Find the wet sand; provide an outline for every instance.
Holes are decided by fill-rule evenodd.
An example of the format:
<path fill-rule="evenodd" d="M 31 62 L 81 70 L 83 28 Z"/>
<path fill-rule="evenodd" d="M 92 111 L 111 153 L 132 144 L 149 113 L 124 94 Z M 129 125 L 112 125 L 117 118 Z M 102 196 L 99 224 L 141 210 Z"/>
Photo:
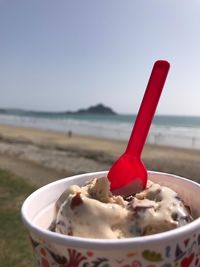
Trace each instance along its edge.
<path fill-rule="evenodd" d="M 73 134 L 70 138 L 67 134 L 56 132 L 10 126 L 0 125 L 0 168 L 8 170 L 24 178 L 29 180 L 36 185 L 40 186 L 60 178 L 75 174 L 97 171 L 108 170 L 112 164 L 123 152 L 127 145 L 127 141 L 120 141 L 75 135 Z M 183 176 L 191 179 L 200 182 L 200 150 L 185 149 L 162 146 L 152 145 L 146 144 L 142 156 L 143 161 L 149 170 L 159 171 L 171 173 Z"/>

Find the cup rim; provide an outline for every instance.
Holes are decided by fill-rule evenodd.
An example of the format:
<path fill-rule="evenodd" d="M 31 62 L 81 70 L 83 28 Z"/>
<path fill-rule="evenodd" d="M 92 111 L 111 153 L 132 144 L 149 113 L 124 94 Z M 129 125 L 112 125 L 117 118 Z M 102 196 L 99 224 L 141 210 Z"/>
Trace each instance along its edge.
<path fill-rule="evenodd" d="M 27 218 L 26 213 L 28 206 L 32 199 L 37 194 L 41 191 L 62 182 L 67 179 L 68 181 L 81 176 L 82 177 L 102 175 L 106 175 L 107 171 L 101 171 L 99 172 L 94 172 L 76 175 L 58 180 L 41 187 L 35 191 L 25 199 L 22 205 L 21 210 L 21 214 L 22 220 L 27 229 L 32 233 L 45 239 L 46 240 L 60 245 L 76 247 L 83 248 L 81 247 L 88 248 L 107 250 L 115 248 L 113 249 L 133 248 L 140 247 L 145 244 L 145 246 L 152 245 L 155 243 L 167 242 L 171 240 L 176 240 L 180 238 L 178 237 L 185 236 L 191 234 L 200 227 L 200 217 L 191 222 L 186 225 L 182 226 L 178 228 L 155 234 L 145 236 L 125 238 L 119 239 L 100 239 L 80 237 L 73 236 L 69 236 L 54 232 L 37 226 L 33 223 Z M 148 171 L 149 174 L 159 174 L 167 176 L 172 176 L 176 178 L 179 178 L 200 187 L 198 183 L 183 177 L 177 175 L 161 172 L 152 171 Z"/>

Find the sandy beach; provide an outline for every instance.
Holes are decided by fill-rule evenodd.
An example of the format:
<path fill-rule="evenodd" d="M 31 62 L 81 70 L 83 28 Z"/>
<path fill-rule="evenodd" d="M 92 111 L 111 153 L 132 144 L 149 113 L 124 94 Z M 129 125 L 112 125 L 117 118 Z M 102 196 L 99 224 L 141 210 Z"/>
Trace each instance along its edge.
<path fill-rule="evenodd" d="M 126 141 L 109 140 L 83 136 L 73 135 L 70 137 L 66 134 L 57 132 L 40 130 L 10 126 L 0 125 L 0 168 L 10 171 L 26 179 L 28 179 L 35 185 L 40 186 L 60 178 L 75 174 L 104 170 L 108 170 L 112 164 L 122 153 L 126 147 L 127 143 Z M 142 156 L 142 158 L 148 170 L 161 171 L 175 174 L 189 178 L 200 183 L 200 150 L 185 149 L 161 146 L 151 145 L 146 144 Z"/>

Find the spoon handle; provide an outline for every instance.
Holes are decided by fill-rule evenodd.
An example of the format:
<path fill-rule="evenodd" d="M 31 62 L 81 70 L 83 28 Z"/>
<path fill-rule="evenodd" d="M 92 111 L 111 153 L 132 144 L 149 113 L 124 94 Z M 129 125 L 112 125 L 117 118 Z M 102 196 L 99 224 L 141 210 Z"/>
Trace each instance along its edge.
<path fill-rule="evenodd" d="M 140 158 L 142 150 L 146 140 L 156 109 L 166 78 L 169 70 L 170 65 L 167 61 L 159 60 L 155 62 L 152 70 L 142 102 L 135 122 L 125 153 Z"/>

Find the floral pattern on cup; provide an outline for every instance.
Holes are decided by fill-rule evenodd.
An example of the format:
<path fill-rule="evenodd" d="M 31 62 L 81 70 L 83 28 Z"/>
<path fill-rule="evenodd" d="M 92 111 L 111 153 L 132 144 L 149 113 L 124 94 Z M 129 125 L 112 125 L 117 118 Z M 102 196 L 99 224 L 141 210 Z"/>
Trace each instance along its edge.
<path fill-rule="evenodd" d="M 162 248 L 163 253 L 149 249 L 146 249 L 142 251 L 128 251 L 121 259 L 117 258 L 117 253 L 111 257 L 108 257 L 105 252 L 105 257 L 97 255 L 96 251 L 83 249 L 77 249 L 68 247 L 64 248 L 65 253 L 58 253 L 56 249 L 51 248 L 51 244 L 42 239 L 35 237 L 31 237 L 31 241 L 36 259 L 36 266 L 43 267 L 111 267 L 115 266 L 124 267 L 200 267 L 200 232 L 198 235 L 194 234 L 194 235 L 186 239 L 181 242 L 175 244 L 174 246 L 168 245 L 165 246 L 164 251 Z"/>

